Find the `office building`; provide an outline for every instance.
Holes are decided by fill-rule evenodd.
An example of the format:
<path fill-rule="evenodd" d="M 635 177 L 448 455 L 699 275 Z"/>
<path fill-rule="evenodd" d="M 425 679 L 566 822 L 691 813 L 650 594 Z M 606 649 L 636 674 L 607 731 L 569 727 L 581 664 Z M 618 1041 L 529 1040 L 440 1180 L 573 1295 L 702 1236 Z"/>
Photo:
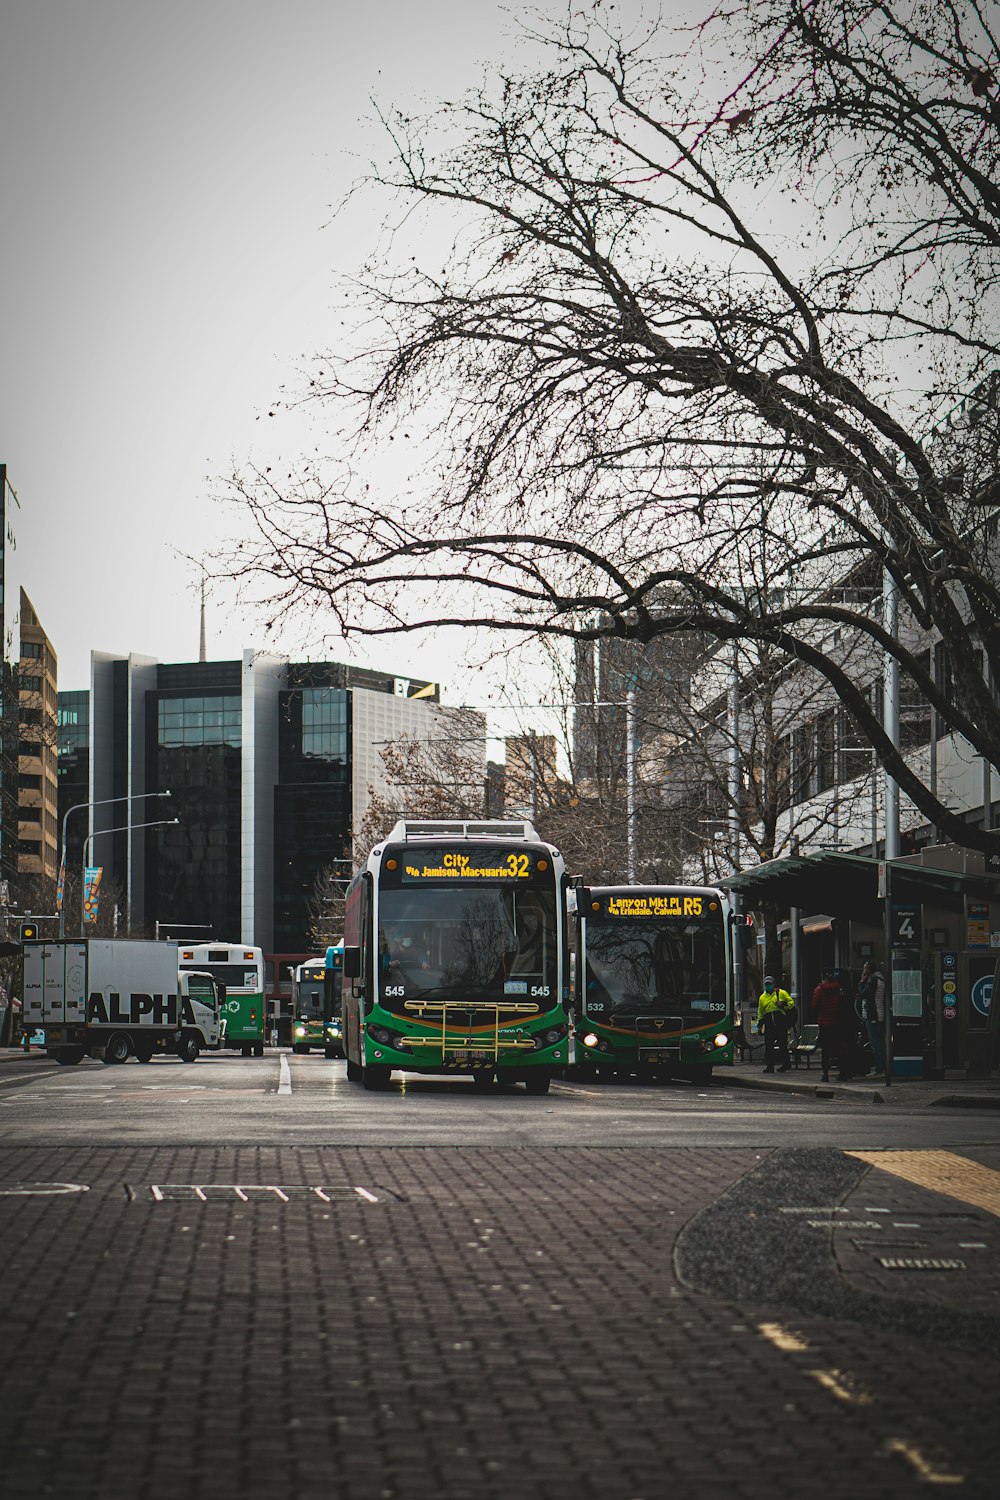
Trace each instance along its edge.
<path fill-rule="evenodd" d="M 308 902 L 319 873 L 334 862 L 349 875 L 352 832 L 362 822 L 370 788 L 385 789 L 380 749 L 405 733 L 429 739 L 455 711 L 441 708 L 435 684 L 337 663 L 293 663 L 281 657 L 247 651 L 241 660 L 166 664 L 138 655 L 93 654 L 86 752 L 89 796 L 91 804 L 91 862 L 105 867 L 105 879 L 121 885 L 132 924 L 256 943 L 271 953 L 308 951 Z M 83 763 L 82 727 L 86 712 L 77 695 L 64 695 L 63 755 L 66 808 L 72 779 Z M 70 818 L 67 842 L 82 838 L 87 826 L 83 812 Z M 486 736 L 480 715 L 464 715 L 461 733 Z"/>

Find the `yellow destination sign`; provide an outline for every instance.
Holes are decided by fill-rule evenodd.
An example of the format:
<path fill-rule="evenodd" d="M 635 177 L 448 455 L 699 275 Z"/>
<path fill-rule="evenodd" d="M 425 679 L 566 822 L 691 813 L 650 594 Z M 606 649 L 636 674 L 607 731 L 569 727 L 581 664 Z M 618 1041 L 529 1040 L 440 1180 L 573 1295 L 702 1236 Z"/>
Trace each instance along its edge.
<path fill-rule="evenodd" d="M 642 917 L 683 918 L 702 915 L 704 906 L 703 896 L 696 895 L 666 894 L 662 895 L 644 894 L 645 895 L 612 896 L 608 898 L 608 915 L 615 917 Z"/>
<path fill-rule="evenodd" d="M 481 863 L 476 854 L 454 852 L 436 856 L 434 863 L 419 863 L 405 862 L 403 872 L 405 880 L 457 880 L 466 879 L 489 880 L 519 880 L 528 878 L 532 874 L 529 856 L 525 853 L 500 854 L 496 851 L 490 851 L 486 856 L 490 863 Z"/>

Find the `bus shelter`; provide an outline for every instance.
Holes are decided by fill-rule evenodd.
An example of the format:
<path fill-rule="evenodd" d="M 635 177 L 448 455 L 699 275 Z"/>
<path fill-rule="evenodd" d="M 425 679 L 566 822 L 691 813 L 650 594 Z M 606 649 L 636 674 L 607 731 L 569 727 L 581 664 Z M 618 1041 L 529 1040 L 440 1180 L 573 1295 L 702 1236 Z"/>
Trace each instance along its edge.
<path fill-rule="evenodd" d="M 1000 958 L 1000 878 L 985 868 L 984 856 L 952 845 L 937 845 L 890 862 L 841 851 L 826 850 L 783 857 L 726 878 L 721 885 L 739 896 L 745 910 L 768 904 L 789 913 L 788 938 L 791 920 L 798 922 L 798 943 L 785 943 L 784 981 L 804 999 L 803 1019 L 808 1019 L 808 999 L 824 967 L 836 970 L 849 998 L 854 996 L 863 963 L 870 958 L 882 966 L 890 987 L 895 1072 L 940 1076 L 945 1067 L 964 1067 L 975 1074 L 988 1071 L 994 1061 L 999 1016 L 991 1011 L 993 982 Z M 799 954 L 798 973 L 792 974 L 791 952 Z"/>

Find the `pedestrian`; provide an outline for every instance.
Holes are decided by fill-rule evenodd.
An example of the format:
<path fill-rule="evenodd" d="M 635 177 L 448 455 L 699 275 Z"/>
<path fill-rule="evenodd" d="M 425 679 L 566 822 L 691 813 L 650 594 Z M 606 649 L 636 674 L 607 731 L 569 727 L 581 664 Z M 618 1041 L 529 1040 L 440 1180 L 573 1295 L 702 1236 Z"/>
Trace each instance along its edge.
<path fill-rule="evenodd" d="M 830 969 L 824 969 L 820 980 L 813 992 L 811 1006 L 814 1021 L 819 1029 L 821 1057 L 821 1082 L 828 1082 L 831 1057 L 836 1054 L 841 1068 L 838 1078 L 842 1081 L 849 1073 L 846 1062 L 846 1047 L 843 1016 L 845 1002 L 842 987 Z"/>
<path fill-rule="evenodd" d="M 763 1033 L 765 1044 L 765 1073 L 774 1073 L 776 1055 L 779 1061 L 778 1071 L 783 1073 L 789 1071 L 788 1032 L 790 1022 L 796 1009 L 791 995 L 777 985 L 773 976 L 766 975 L 763 982 L 764 989 L 758 1000 L 758 1029 Z"/>
<path fill-rule="evenodd" d="M 878 964 L 868 960 L 864 965 L 858 987 L 858 997 L 862 1003 L 862 1012 L 866 1031 L 872 1052 L 876 1073 L 883 1074 L 885 1070 L 884 1033 L 886 983 Z"/>

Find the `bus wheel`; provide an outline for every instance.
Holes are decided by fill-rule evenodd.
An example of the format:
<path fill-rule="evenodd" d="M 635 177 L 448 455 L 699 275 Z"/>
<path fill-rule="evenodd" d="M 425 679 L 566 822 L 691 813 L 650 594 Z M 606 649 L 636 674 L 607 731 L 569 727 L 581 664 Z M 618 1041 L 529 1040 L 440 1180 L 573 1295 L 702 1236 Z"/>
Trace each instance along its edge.
<path fill-rule="evenodd" d="M 324 1055 L 327 1060 L 331 1060 L 339 1058 L 343 1056 L 341 1048 L 335 1045 L 329 1045 L 324 1048 Z"/>
<path fill-rule="evenodd" d="M 540 1070 L 536 1073 L 528 1074 L 525 1079 L 525 1087 L 528 1094 L 535 1095 L 546 1095 L 549 1091 L 551 1080 L 549 1072 Z"/>
<path fill-rule="evenodd" d="M 177 1054 L 180 1060 L 185 1063 L 193 1062 L 198 1058 L 200 1051 L 200 1043 L 197 1037 L 192 1034 L 185 1034 L 177 1046 Z"/>
<path fill-rule="evenodd" d="M 241 1045 L 241 1056 L 246 1057 L 250 1057 L 252 1054 L 252 1046 L 248 1042 Z"/>
<path fill-rule="evenodd" d="M 294 1054 L 301 1055 L 307 1055 L 310 1049 L 308 1044 L 294 1043 L 292 1049 Z"/>
<path fill-rule="evenodd" d="M 690 1065 L 685 1071 L 687 1076 L 694 1085 L 708 1084 L 711 1080 L 713 1073 L 713 1065 L 709 1063 Z"/>
<path fill-rule="evenodd" d="M 114 1033 L 108 1040 L 104 1047 L 103 1061 L 108 1064 L 117 1064 L 124 1063 L 130 1055 L 131 1048 L 128 1036 L 124 1033 Z"/>
<path fill-rule="evenodd" d="M 494 1074 L 492 1070 L 484 1069 L 477 1069 L 472 1073 L 473 1083 L 480 1090 L 487 1090 L 492 1089 L 494 1081 Z"/>
<path fill-rule="evenodd" d="M 253 1044 L 252 1052 L 254 1057 L 264 1057 L 264 1044 L 262 1040 Z"/>
<path fill-rule="evenodd" d="M 54 1049 L 50 1055 L 54 1055 L 58 1064 L 64 1066 L 76 1065 L 82 1061 L 84 1056 L 84 1048 L 77 1046 Z"/>
<path fill-rule="evenodd" d="M 390 1085 L 391 1079 L 391 1070 L 388 1066 L 376 1064 L 362 1067 L 362 1083 L 367 1090 L 380 1091 L 387 1089 Z"/>
<path fill-rule="evenodd" d="M 362 1076 L 362 1071 L 360 1065 L 348 1058 L 346 1066 L 346 1075 L 349 1081 L 354 1082 L 361 1082 Z"/>

